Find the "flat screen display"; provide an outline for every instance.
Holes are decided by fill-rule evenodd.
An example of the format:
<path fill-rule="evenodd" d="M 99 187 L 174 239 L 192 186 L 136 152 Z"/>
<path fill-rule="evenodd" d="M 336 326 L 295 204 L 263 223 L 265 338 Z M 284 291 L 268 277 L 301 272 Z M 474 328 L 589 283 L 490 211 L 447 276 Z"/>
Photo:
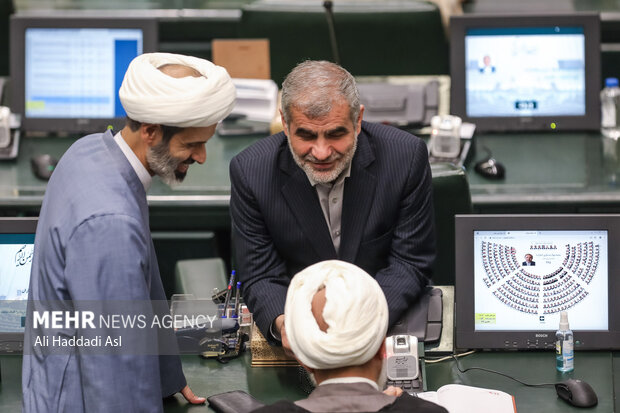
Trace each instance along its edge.
<path fill-rule="evenodd" d="M 614 253 L 614 247 L 620 243 L 620 215 L 604 214 L 550 215 L 484 215 L 470 214 L 455 216 L 455 318 L 455 340 L 457 349 L 552 349 L 555 345 L 555 331 L 559 328 L 560 312 L 567 311 L 570 327 L 574 331 L 575 349 L 620 349 L 620 305 L 617 298 L 620 293 L 620 255 Z"/>
<path fill-rule="evenodd" d="M 37 218 L 0 218 L 0 353 L 10 353 L 21 352 L 23 343 L 30 276 L 34 251 L 34 242 L 37 222 Z"/>
<path fill-rule="evenodd" d="M 562 231 L 543 230 L 523 231 L 474 231 L 475 260 L 474 273 L 475 280 L 474 293 L 475 331 L 515 330 L 557 330 L 561 311 L 568 312 L 571 328 L 578 330 L 593 330 L 604 331 L 608 329 L 608 234 L 606 230 Z"/>
<path fill-rule="evenodd" d="M 478 130 L 489 132 L 518 131 L 554 131 L 597 130 L 600 126 L 600 19 L 597 13 L 573 13 L 569 14 L 476 15 L 456 16 L 451 19 L 451 70 L 450 112 L 469 122 L 475 123 Z"/>
<path fill-rule="evenodd" d="M 128 66 L 132 59 L 143 53 L 157 51 L 157 21 L 153 18 L 120 18 L 112 16 L 95 17 L 33 16 L 19 14 L 11 17 L 11 108 L 14 113 L 21 115 L 22 130 L 36 132 L 85 134 L 105 131 L 108 127 L 119 128 L 124 125 L 125 113 L 118 97 L 118 92 Z"/>
<path fill-rule="evenodd" d="M 467 29 L 465 40 L 465 52 L 467 64 L 466 75 L 466 108 L 468 117 L 499 117 L 544 116 L 583 116 L 586 112 L 585 34 L 582 26 L 551 26 L 547 27 L 484 28 Z"/>
<path fill-rule="evenodd" d="M 128 66 L 131 60 L 143 52 L 143 31 L 138 29 L 108 28 L 27 28 L 25 36 L 25 115 L 29 118 L 105 118 L 122 117 L 126 115 L 118 97 L 118 92 Z"/>

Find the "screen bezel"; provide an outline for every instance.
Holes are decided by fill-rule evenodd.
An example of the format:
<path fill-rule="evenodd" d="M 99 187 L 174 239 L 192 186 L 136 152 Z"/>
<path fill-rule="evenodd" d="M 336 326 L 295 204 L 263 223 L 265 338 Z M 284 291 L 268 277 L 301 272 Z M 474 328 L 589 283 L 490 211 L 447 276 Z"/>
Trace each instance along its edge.
<path fill-rule="evenodd" d="M 143 34 L 143 53 L 152 52 L 157 50 L 158 35 L 156 18 L 119 18 L 110 16 L 98 17 L 25 16 L 13 15 L 10 22 L 10 43 L 11 111 L 21 115 L 21 129 L 27 132 L 66 133 L 85 133 L 104 132 L 110 124 L 115 130 L 119 130 L 125 123 L 125 117 L 101 118 L 29 118 L 25 116 L 25 38 L 26 28 L 117 28 L 140 29 Z"/>
<path fill-rule="evenodd" d="M 575 335 L 575 350 L 620 350 L 620 305 L 616 299 L 620 293 L 620 277 L 616 277 L 620 264 L 620 254 L 611 254 L 611 246 L 620 245 L 620 214 L 569 214 L 547 215 L 455 215 L 455 240 L 456 244 L 455 267 L 455 317 L 455 348 L 462 349 L 517 350 L 551 348 L 542 343 L 554 341 L 555 332 L 545 331 L 475 331 L 474 314 L 474 231 L 535 230 L 606 230 L 608 234 L 608 315 L 608 331 L 598 331 L 576 330 Z M 542 335 L 549 333 L 548 338 Z"/>
<path fill-rule="evenodd" d="M 34 217 L 20 218 L 10 218 L 0 217 L 0 234 L 35 234 L 38 221 L 38 218 Z M 24 341 L 24 332 L 0 332 L 0 349 L 2 343 L 6 343 L 10 342 L 17 343 Z M 4 351 L 0 351 L 0 354 L 11 354 Z"/>
<path fill-rule="evenodd" d="M 569 14 L 523 14 L 519 15 L 491 14 L 482 14 L 458 16 L 452 17 L 450 23 L 450 72 L 451 76 L 450 113 L 461 117 L 464 121 L 474 123 L 478 131 L 494 132 L 521 131 L 563 131 L 596 130 L 600 129 L 600 19 L 598 13 L 573 13 Z M 550 26 L 580 26 L 584 28 L 585 45 L 586 113 L 582 115 L 566 116 L 485 117 L 467 117 L 466 98 L 466 84 L 465 37 L 468 29 L 477 28 L 548 27 Z"/>

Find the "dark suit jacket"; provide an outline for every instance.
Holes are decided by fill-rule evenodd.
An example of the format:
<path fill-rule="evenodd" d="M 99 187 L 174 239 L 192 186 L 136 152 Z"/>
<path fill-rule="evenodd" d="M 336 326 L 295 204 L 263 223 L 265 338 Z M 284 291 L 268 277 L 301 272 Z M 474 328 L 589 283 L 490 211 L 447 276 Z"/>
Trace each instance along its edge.
<path fill-rule="evenodd" d="M 230 164 L 232 226 L 237 272 L 243 288 L 243 295 L 259 327 L 266 337 L 270 325 L 277 316 L 283 313 L 287 290 L 291 277 L 309 265 L 328 259 L 339 259 L 356 264 L 375 277 L 385 292 L 389 307 L 391 325 L 418 296 L 428 281 L 435 252 L 435 243 L 430 170 L 426 145 L 422 140 L 394 127 L 363 122 L 356 152 L 352 162 L 351 176 L 345 181 L 342 215 L 340 254 L 336 253 L 316 192 L 302 169 L 293 161 L 284 132 L 261 140 L 234 157 Z"/>

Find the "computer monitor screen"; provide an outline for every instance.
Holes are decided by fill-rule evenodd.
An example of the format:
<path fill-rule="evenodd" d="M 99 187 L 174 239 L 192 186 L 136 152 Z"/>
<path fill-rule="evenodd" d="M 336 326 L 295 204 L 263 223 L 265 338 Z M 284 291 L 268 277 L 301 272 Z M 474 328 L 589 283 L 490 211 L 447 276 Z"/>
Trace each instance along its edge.
<path fill-rule="evenodd" d="M 599 18 L 597 14 L 584 14 L 535 16 L 529 15 L 513 16 L 456 17 L 452 20 L 451 31 L 452 58 L 451 63 L 451 112 L 476 124 L 479 129 L 488 131 L 519 130 L 585 130 L 598 128 L 600 114 L 598 95 L 600 87 Z"/>
<path fill-rule="evenodd" d="M 0 353 L 6 353 L 21 351 L 25 324 L 27 302 L 37 220 L 36 218 L 0 218 Z"/>
<path fill-rule="evenodd" d="M 554 332 L 558 329 L 561 311 L 567 311 L 571 329 L 575 331 L 576 349 L 620 348 L 620 318 L 613 298 L 620 289 L 620 282 L 612 277 L 620 262 L 608 249 L 620 240 L 620 215 L 463 215 L 456 218 L 456 262 L 457 348 L 509 349 L 552 348 L 556 342 Z"/>
<path fill-rule="evenodd" d="M 13 84 L 12 95 L 12 111 L 22 115 L 22 129 L 30 131 L 82 133 L 103 131 L 107 126 L 120 127 L 126 115 L 118 97 L 118 92 L 128 65 L 135 56 L 156 49 L 157 28 L 155 19 L 129 19 L 103 18 L 21 17 L 17 15 L 11 19 L 11 76 Z"/>

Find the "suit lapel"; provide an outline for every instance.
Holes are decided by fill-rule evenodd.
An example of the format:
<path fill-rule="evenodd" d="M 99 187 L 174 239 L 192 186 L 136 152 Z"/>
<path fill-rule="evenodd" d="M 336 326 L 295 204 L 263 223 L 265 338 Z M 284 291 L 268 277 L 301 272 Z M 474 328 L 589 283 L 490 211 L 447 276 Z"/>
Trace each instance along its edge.
<path fill-rule="evenodd" d="M 282 148 L 280 155 L 280 168 L 287 176 L 284 180 L 284 184 L 281 190 L 283 196 L 296 219 L 300 229 L 309 240 L 321 260 L 332 259 L 336 259 L 337 255 L 331 239 L 325 218 L 322 211 L 315 188 L 312 187 L 305 173 L 294 162 L 287 146 Z"/>
<path fill-rule="evenodd" d="M 354 262 L 359 248 L 369 213 L 374 197 L 377 183 L 376 178 L 368 167 L 373 162 L 375 157 L 366 134 L 363 129 L 358 138 L 358 146 L 352 165 L 351 176 L 345 181 L 341 228 L 342 237 L 339 256 L 343 261 Z"/>

